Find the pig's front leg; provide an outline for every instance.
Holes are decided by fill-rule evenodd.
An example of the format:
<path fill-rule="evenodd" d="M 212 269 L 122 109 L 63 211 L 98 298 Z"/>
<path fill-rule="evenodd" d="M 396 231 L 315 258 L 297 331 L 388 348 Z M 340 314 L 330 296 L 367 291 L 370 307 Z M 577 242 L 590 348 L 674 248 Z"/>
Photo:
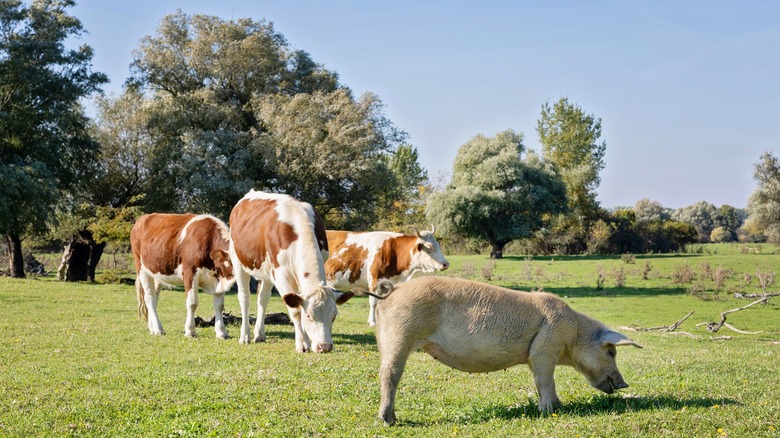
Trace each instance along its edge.
<path fill-rule="evenodd" d="M 560 354 L 560 349 L 546 345 L 541 341 L 541 345 L 532 345 L 531 352 L 528 363 L 533 374 L 535 383 L 539 397 L 538 407 L 540 412 L 545 413 L 552 413 L 560 404 L 556 391 L 554 379 L 554 373 L 557 360 Z"/>

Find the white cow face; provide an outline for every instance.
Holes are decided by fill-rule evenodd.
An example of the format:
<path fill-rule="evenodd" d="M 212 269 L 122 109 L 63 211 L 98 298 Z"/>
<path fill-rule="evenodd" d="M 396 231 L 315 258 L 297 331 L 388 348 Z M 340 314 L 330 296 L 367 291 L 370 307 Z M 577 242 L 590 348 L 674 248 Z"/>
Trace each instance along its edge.
<path fill-rule="evenodd" d="M 301 327 L 307 339 L 309 349 L 317 353 L 326 353 L 332 351 L 333 347 L 332 336 L 332 327 L 338 313 L 337 304 L 343 304 L 355 294 L 338 292 L 327 286 L 322 286 L 305 297 L 297 296 L 296 301 L 301 308 Z"/>
<path fill-rule="evenodd" d="M 438 270 L 442 271 L 448 269 L 449 265 L 441 250 L 440 245 L 433 235 L 433 232 L 424 231 L 422 232 L 417 232 L 416 250 L 413 255 L 412 260 L 412 265 L 414 269 L 429 273 Z"/>

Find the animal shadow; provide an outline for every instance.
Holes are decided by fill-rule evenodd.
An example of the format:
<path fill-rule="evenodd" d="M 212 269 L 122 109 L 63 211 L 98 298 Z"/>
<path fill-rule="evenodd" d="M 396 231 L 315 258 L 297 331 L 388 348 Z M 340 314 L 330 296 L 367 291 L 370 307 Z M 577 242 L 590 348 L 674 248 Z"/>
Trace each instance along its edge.
<path fill-rule="evenodd" d="M 700 407 L 710 407 L 718 405 L 739 405 L 737 401 L 726 398 L 695 398 L 681 399 L 676 397 L 663 395 L 646 397 L 640 396 L 623 398 L 618 395 L 608 395 L 601 394 L 585 399 L 570 401 L 561 406 L 555 413 L 559 416 L 585 416 L 598 415 L 603 413 L 616 414 L 627 412 L 649 410 L 678 410 L 683 408 Z M 540 418 L 547 415 L 539 413 L 537 403 L 529 399 L 528 403 L 510 406 L 500 405 L 493 405 L 476 407 L 469 412 L 463 414 L 457 421 L 465 424 L 486 422 L 495 419 Z"/>

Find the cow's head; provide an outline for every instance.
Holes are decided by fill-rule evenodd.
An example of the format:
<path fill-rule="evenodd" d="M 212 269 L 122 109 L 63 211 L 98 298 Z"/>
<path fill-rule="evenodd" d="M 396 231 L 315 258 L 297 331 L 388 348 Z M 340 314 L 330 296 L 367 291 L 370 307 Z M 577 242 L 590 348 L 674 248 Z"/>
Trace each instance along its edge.
<path fill-rule="evenodd" d="M 411 265 L 413 269 L 428 273 L 438 270 L 442 271 L 448 269 L 449 264 L 442 253 L 440 245 L 434 236 L 435 227 L 431 224 L 431 231 L 425 231 L 421 232 L 415 229 L 417 238 L 413 252 Z"/>
<path fill-rule="evenodd" d="M 214 269 L 218 282 L 216 288 L 216 293 L 223 293 L 231 289 L 236 281 L 231 260 L 228 253 L 226 251 L 219 249 L 214 249 L 210 254 L 211 258 L 214 263 Z"/>
<path fill-rule="evenodd" d="M 305 296 L 294 294 L 287 294 L 282 297 L 288 307 L 300 307 L 301 313 L 301 324 L 305 337 L 304 341 L 306 349 L 312 350 L 317 353 L 326 353 L 333 350 L 332 334 L 332 327 L 338 313 L 337 306 L 344 303 L 355 295 L 350 292 L 340 292 L 328 286 L 321 285 Z"/>

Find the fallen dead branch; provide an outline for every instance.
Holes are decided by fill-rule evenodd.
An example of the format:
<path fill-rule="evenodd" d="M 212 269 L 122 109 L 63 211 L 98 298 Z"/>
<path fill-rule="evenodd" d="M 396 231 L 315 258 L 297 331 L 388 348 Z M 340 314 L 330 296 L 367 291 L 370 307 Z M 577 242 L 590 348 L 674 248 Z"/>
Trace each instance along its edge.
<path fill-rule="evenodd" d="M 780 292 L 776 293 L 770 293 L 766 294 L 760 293 L 744 294 L 738 293 L 734 293 L 734 297 L 737 298 L 756 298 L 771 297 L 780 296 Z"/>
<path fill-rule="evenodd" d="M 725 340 L 731 340 L 732 338 L 732 336 L 721 336 L 717 337 L 710 337 L 709 339 L 714 341 Z"/>
<path fill-rule="evenodd" d="M 691 311 L 685 316 L 673 324 L 672 325 L 647 328 L 639 327 L 620 327 L 623 329 L 635 331 L 652 331 L 671 332 L 675 331 L 678 327 L 694 313 L 694 311 Z"/>
<path fill-rule="evenodd" d="M 721 318 L 718 323 L 712 322 L 708 322 L 697 324 L 697 326 L 702 325 L 706 325 L 707 330 L 716 333 L 720 328 L 724 326 L 739 333 L 748 334 L 758 334 L 762 332 L 747 332 L 739 330 L 728 324 L 726 322 L 727 315 L 739 311 L 744 310 L 754 305 L 761 303 L 766 303 L 770 297 L 765 295 L 764 297 L 749 304 L 745 306 L 725 311 L 720 314 Z"/>
<path fill-rule="evenodd" d="M 279 312 L 277 313 L 270 313 L 265 316 L 265 324 L 274 325 L 290 325 L 291 323 L 289 316 L 284 313 Z M 229 312 L 223 314 L 223 320 L 226 325 L 239 325 L 243 322 L 241 316 L 236 316 Z M 205 320 L 197 315 L 195 319 L 195 325 L 198 327 L 213 327 L 215 324 L 215 316 L 212 316 L 209 320 Z M 249 320 L 250 324 L 256 324 L 256 317 L 250 317 Z"/>

